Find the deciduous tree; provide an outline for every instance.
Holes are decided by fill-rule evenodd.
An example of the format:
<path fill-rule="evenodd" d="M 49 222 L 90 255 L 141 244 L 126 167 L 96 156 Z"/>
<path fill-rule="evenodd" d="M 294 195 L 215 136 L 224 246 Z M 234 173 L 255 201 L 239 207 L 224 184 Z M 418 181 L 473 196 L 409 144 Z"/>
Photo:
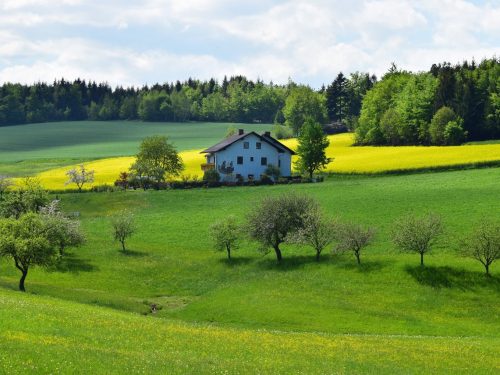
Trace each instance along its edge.
<path fill-rule="evenodd" d="M 21 216 L 19 219 L 9 218 L 0 219 L 0 255 L 12 258 L 16 266 L 22 274 L 19 283 L 19 289 L 24 292 L 25 290 L 25 281 L 29 270 L 36 266 L 49 266 L 54 262 L 56 253 L 55 245 L 49 229 L 44 221 L 39 214 L 33 213 L 28 213 Z"/>
<path fill-rule="evenodd" d="M 280 196 L 265 198 L 252 209 L 247 218 L 247 229 L 249 237 L 261 244 L 261 250 L 266 251 L 270 248 L 274 250 L 279 263 L 282 259 L 281 244 L 286 241 L 287 236 L 304 228 L 304 219 L 307 214 L 318 205 L 317 203 L 309 197 L 290 194 Z"/>
<path fill-rule="evenodd" d="M 423 216 L 417 216 L 413 214 L 409 214 L 401 218 L 394 223 L 392 234 L 393 241 L 397 247 L 406 252 L 415 252 L 420 254 L 420 263 L 422 267 L 424 264 L 424 255 L 430 251 L 436 240 L 443 232 L 443 225 L 440 216 L 431 213 Z"/>
<path fill-rule="evenodd" d="M 329 141 L 320 124 L 309 118 L 304 124 L 299 135 L 297 151 L 299 158 L 296 164 L 299 170 L 307 172 L 312 179 L 314 171 L 318 171 L 326 166 L 331 160 L 331 159 L 326 156 L 326 149 L 329 145 Z"/>
<path fill-rule="evenodd" d="M 210 235 L 212 239 L 215 249 L 219 251 L 226 251 L 228 259 L 231 260 L 231 251 L 237 249 L 239 245 L 240 235 L 240 228 L 236 221 L 235 217 L 231 215 L 224 219 L 217 221 L 210 226 Z"/>
<path fill-rule="evenodd" d="M 480 262 L 485 268 L 486 275 L 490 275 L 490 267 L 493 262 L 500 258 L 500 222 L 485 219 L 477 225 L 462 243 L 462 253 L 466 256 L 470 257 Z"/>

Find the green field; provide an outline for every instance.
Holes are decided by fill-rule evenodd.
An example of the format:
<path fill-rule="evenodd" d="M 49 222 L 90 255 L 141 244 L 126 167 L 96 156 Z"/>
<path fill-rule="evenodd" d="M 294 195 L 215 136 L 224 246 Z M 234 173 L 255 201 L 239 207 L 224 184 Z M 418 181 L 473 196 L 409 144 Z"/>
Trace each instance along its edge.
<path fill-rule="evenodd" d="M 483 216 L 500 218 L 500 168 L 399 176 L 331 177 L 325 183 L 266 187 L 203 189 L 179 191 L 65 194 L 61 196 L 65 211 L 79 211 L 89 242 L 51 270 L 34 270 L 27 279 L 28 296 L 15 292 L 18 275 L 11 262 L 0 261 L 0 372 L 19 372 L 19 368 L 40 372 L 53 372 L 66 366 L 69 372 L 78 372 L 82 367 L 102 372 L 123 372 L 127 367 L 136 372 L 211 373 L 215 372 L 314 373 L 390 372 L 395 373 L 498 373 L 500 369 L 500 264 L 493 265 L 491 278 L 485 278 L 481 264 L 456 256 L 460 236 Z M 277 265 L 272 255 L 262 256 L 250 242 L 234 253 L 235 260 L 228 264 L 223 254 L 212 252 L 207 229 L 213 220 L 234 214 L 241 218 L 263 196 L 289 193 L 293 191 L 307 194 L 317 199 L 329 216 L 340 216 L 378 227 L 377 242 L 367 250 L 360 268 L 352 256 L 326 253 L 320 263 L 315 262 L 312 249 L 284 245 L 284 264 Z M 421 212 L 433 210 L 443 216 L 447 231 L 434 252 L 426 258 L 426 268 L 420 269 L 418 256 L 398 254 L 388 239 L 391 222 L 410 210 Z M 126 206 L 137 214 L 139 232 L 130 242 L 130 252 L 123 254 L 111 239 L 109 216 Z M 154 317 L 145 316 L 152 302 L 163 307 Z"/>
<path fill-rule="evenodd" d="M 271 125 L 253 124 L 202 123 L 151 123 L 135 121 L 112 121 L 108 122 L 90 121 L 64 122 L 34 124 L 0 127 L 0 175 L 19 176 L 31 175 L 45 170 L 89 160 L 118 156 L 127 156 L 136 154 L 140 142 L 144 137 L 152 135 L 168 135 L 179 150 L 199 149 L 219 142 L 231 125 L 249 130 L 261 131 L 270 130 Z"/>

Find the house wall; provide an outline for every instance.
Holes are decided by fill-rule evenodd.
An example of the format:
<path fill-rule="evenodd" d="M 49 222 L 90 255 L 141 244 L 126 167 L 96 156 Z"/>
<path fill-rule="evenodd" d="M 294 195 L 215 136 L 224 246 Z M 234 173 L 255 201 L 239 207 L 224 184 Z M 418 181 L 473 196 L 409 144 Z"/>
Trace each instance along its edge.
<path fill-rule="evenodd" d="M 238 173 L 247 181 L 249 175 L 253 175 L 255 179 L 259 179 L 266 169 L 268 164 L 279 165 L 279 160 L 281 160 L 281 165 L 280 170 L 282 176 L 290 176 L 291 172 L 290 167 L 291 155 L 287 152 L 279 153 L 277 149 L 264 141 L 252 134 L 232 144 L 226 149 L 216 153 L 216 159 L 217 169 L 225 160 L 228 165 L 232 160 L 234 168 L 232 176 L 233 180 Z M 267 157 L 267 165 L 261 165 L 261 157 Z M 238 155 L 243 157 L 243 164 L 237 164 Z M 244 150 L 244 142 L 249 142 L 249 148 Z M 261 142 L 261 149 L 256 149 L 256 142 Z M 221 174 L 223 180 L 227 175 Z M 253 162 L 251 159 L 253 156 Z"/>

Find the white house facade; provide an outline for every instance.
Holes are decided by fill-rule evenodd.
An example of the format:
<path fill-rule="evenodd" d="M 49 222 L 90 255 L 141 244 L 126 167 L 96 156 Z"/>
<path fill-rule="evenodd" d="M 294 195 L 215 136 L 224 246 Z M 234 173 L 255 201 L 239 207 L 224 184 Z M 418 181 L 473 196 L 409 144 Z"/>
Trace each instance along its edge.
<path fill-rule="evenodd" d="M 222 180 L 230 181 L 237 179 L 250 180 L 254 179 L 259 180 L 270 164 L 280 169 L 280 175 L 286 177 L 291 176 L 291 157 L 296 153 L 272 137 L 268 131 L 261 135 L 254 132 L 245 133 L 243 129 L 239 129 L 238 133 L 201 152 L 206 154 L 206 163 L 202 165 L 202 170 L 216 169 L 221 176 Z"/>

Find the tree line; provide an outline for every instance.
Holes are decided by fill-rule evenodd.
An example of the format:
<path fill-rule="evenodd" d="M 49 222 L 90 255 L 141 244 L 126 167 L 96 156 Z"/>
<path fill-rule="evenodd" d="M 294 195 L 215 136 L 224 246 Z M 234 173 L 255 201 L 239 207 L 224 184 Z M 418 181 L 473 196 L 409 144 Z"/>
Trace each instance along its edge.
<path fill-rule="evenodd" d="M 286 195 L 267 197 L 256 203 L 247 215 L 243 223 L 238 223 L 237 218 L 232 215 L 215 222 L 208 229 L 215 250 L 225 252 L 231 261 L 232 251 L 238 249 L 242 241 L 246 239 L 256 242 L 263 253 L 274 252 L 278 263 L 283 261 L 282 244 L 293 244 L 307 246 L 313 250 L 316 261 L 320 261 L 322 252 L 331 245 L 332 253 L 353 253 L 358 265 L 361 265 L 361 257 L 367 247 L 375 240 L 376 228 L 338 218 L 330 218 L 322 211 L 318 202 L 310 197 L 302 195 L 286 194 Z M 390 236 L 393 244 L 402 252 L 419 254 L 420 264 L 424 268 L 424 256 L 430 252 L 445 230 L 441 217 L 434 213 L 422 214 L 408 213 L 393 222 Z M 478 261 L 483 265 L 486 275 L 490 276 L 490 265 L 500 258 L 500 222 L 490 219 L 482 219 L 472 230 L 460 239 L 460 254 Z"/>
<path fill-rule="evenodd" d="M 88 82 L 78 79 L 72 82 L 61 79 L 50 84 L 38 82 L 32 85 L 5 83 L 0 87 L 0 126 L 5 125 L 59 121 L 98 120 L 130 120 L 179 122 L 190 121 L 221 121 L 247 123 L 261 122 L 266 123 L 287 124 L 296 135 L 305 118 L 311 117 L 321 123 L 348 120 L 359 115 L 363 95 L 373 84 L 375 77 L 364 73 L 353 73 L 349 79 L 341 74 L 332 84 L 319 90 L 314 90 L 308 86 L 297 84 L 290 80 L 286 85 L 277 85 L 259 80 L 255 82 L 242 76 L 225 77 L 222 82 L 212 79 L 205 81 L 190 79 L 184 82 L 168 83 L 139 87 L 121 87 L 113 88 L 105 83 Z"/>
<path fill-rule="evenodd" d="M 366 95 L 363 100 L 362 107 L 356 131 L 356 140 L 359 145 L 446 145 L 460 144 L 466 141 L 475 141 L 500 138 L 500 60 L 496 58 L 483 60 L 480 64 L 466 62 L 453 66 L 447 63 L 433 65 L 429 72 L 413 73 L 400 70 L 394 65 Z"/>
<path fill-rule="evenodd" d="M 341 73 L 329 84 L 317 90 L 291 81 L 283 85 L 250 80 L 243 76 L 224 77 L 222 82 L 212 79 L 203 81 L 194 79 L 140 87 L 112 87 L 105 83 L 88 82 L 78 79 L 72 82 L 62 79 L 51 84 L 39 83 L 28 85 L 5 83 L 0 87 L 0 126 L 5 125 L 54 121 L 95 120 L 130 120 L 179 122 L 190 121 L 261 123 L 273 123 L 283 126 L 275 128 L 275 133 L 280 137 L 298 136 L 305 121 L 310 118 L 322 124 L 329 132 L 355 131 L 357 145 L 445 145 L 458 144 L 471 140 L 500 139 L 500 59 L 496 58 L 482 60 L 478 65 L 475 61 L 454 65 L 448 63 L 434 64 L 428 72 L 414 73 L 398 69 L 394 63 L 380 81 L 373 74 L 356 72 L 347 76 Z"/>

